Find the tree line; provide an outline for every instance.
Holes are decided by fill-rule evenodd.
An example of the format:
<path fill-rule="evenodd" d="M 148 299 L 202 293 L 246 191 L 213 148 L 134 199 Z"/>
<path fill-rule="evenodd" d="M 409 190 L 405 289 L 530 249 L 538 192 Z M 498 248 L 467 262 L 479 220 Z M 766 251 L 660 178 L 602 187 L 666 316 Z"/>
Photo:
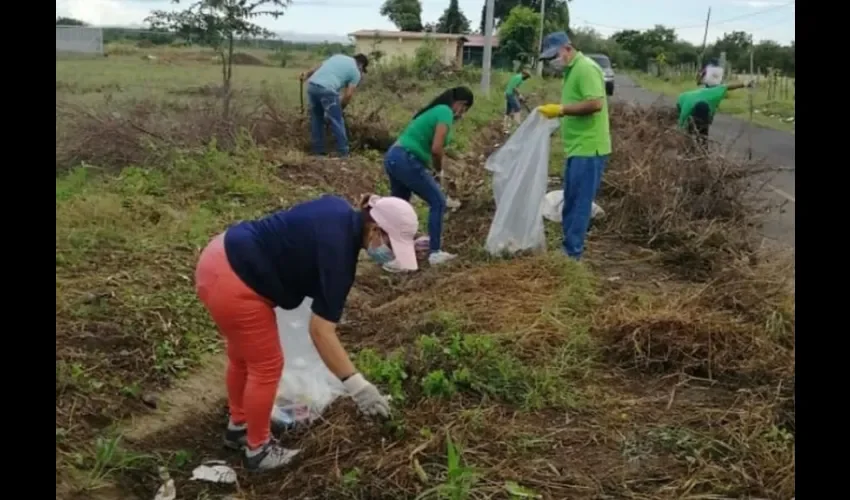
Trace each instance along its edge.
<path fill-rule="evenodd" d="M 795 41 L 786 46 L 771 40 L 754 41 L 752 34 L 742 31 L 727 32 L 704 48 L 677 38 L 674 29 L 658 25 L 651 29 L 641 31 L 635 30 L 621 30 L 606 38 L 592 29 L 580 28 L 571 31 L 574 43 L 581 51 L 604 53 L 615 63 L 622 67 L 646 70 L 650 63 L 663 63 L 670 65 L 691 64 L 695 65 L 710 58 L 718 58 L 725 51 L 727 63 L 738 71 L 748 70 L 750 65 L 750 54 L 752 50 L 755 69 L 778 71 L 788 76 L 795 76 Z"/>
<path fill-rule="evenodd" d="M 795 76 L 795 41 L 786 46 L 770 40 L 754 42 L 752 34 L 741 31 L 725 33 L 704 49 L 677 37 L 674 29 L 659 25 L 647 30 L 620 30 L 607 38 L 590 28 L 570 28 L 569 0 L 547 0 L 543 25 L 546 32 L 564 30 L 570 34 L 576 47 L 587 53 L 604 53 L 619 67 L 646 69 L 651 62 L 671 65 L 695 64 L 725 52 L 727 61 L 737 70 L 748 69 L 751 50 L 757 67 L 779 71 L 789 76 Z M 281 16 L 288 4 L 288 0 L 259 0 L 251 6 L 261 5 L 269 9 L 242 12 L 244 2 L 239 0 L 198 0 L 181 12 L 154 11 L 147 21 L 151 25 L 149 33 L 132 32 L 118 28 L 104 28 L 104 42 L 113 41 L 113 37 L 145 39 L 153 43 L 173 43 L 175 34 L 192 42 L 222 48 L 246 37 L 267 41 L 277 46 L 290 44 L 273 39 L 273 34 L 248 21 L 258 15 Z M 533 62 L 539 48 L 540 0 L 494 0 L 494 28 L 499 37 L 499 46 L 494 55 L 528 64 Z M 421 0 L 385 0 L 379 12 L 403 31 L 467 34 L 472 33 L 470 22 L 460 8 L 457 0 L 450 0 L 442 15 L 433 23 L 423 23 Z M 80 20 L 57 17 L 57 25 L 85 25 Z M 479 33 L 483 33 L 485 20 L 483 5 Z"/>

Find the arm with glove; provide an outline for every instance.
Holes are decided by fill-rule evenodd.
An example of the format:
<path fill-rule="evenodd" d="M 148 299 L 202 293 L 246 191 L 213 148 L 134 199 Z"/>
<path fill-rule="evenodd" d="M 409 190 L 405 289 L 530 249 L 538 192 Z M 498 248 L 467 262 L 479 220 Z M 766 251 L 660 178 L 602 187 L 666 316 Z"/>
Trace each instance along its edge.
<path fill-rule="evenodd" d="M 546 104 L 538 107 L 537 111 L 547 118 L 551 119 L 558 118 L 565 116 L 586 116 L 597 112 L 602 109 L 602 102 L 600 98 L 595 98 L 575 103 L 562 105 L 560 104 Z"/>
<path fill-rule="evenodd" d="M 336 324 L 323 318 L 317 314 L 313 314 L 310 324 L 310 335 L 321 358 L 331 372 L 339 378 L 350 397 L 354 400 L 361 412 L 368 416 L 377 416 L 388 417 L 390 413 L 389 398 L 383 394 L 357 371 L 340 341 L 336 332 Z"/>

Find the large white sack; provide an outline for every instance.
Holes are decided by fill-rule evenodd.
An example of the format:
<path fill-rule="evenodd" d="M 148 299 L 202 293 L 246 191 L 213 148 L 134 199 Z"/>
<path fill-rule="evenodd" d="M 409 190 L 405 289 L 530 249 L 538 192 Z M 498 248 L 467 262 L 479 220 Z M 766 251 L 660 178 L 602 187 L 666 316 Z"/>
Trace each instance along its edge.
<path fill-rule="evenodd" d="M 284 368 L 278 390 L 276 403 L 278 407 L 306 406 L 312 418 L 319 416 L 336 398 L 345 393 L 345 389 L 337 377 L 332 374 L 321 359 L 313 343 L 309 333 L 309 324 L 312 313 L 311 309 L 312 299 L 306 297 L 299 307 L 293 310 L 286 310 L 276 307 L 275 311 L 280 340 L 284 356 Z"/>
<path fill-rule="evenodd" d="M 496 212 L 484 247 L 490 254 L 513 253 L 523 250 L 545 250 L 546 245 L 540 201 L 546 193 L 551 134 L 559 127 L 559 119 L 547 119 L 537 112 L 532 112 L 510 137 L 507 142 L 487 159 L 484 167 L 493 173 L 493 189 L 496 206 Z"/>
<path fill-rule="evenodd" d="M 562 220 L 563 198 L 563 190 L 554 190 L 547 193 L 542 200 L 541 207 L 542 216 L 549 221 L 560 223 Z M 591 219 L 601 218 L 606 214 L 600 206 L 593 202 L 591 210 Z"/>
<path fill-rule="evenodd" d="M 724 73 L 724 68 L 720 66 L 708 65 L 705 70 L 705 74 L 703 78 L 703 84 L 710 86 L 717 86 L 721 84 L 723 79 Z"/>

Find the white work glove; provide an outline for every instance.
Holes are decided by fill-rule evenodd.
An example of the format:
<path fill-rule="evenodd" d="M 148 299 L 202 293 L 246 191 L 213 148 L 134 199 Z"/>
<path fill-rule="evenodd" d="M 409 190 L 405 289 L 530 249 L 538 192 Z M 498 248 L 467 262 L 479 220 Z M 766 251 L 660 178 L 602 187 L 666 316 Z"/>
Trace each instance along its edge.
<path fill-rule="evenodd" d="M 446 207 L 450 209 L 453 212 L 457 211 L 460 207 L 461 206 L 461 202 L 460 201 L 447 196 L 446 199 Z"/>
<path fill-rule="evenodd" d="M 368 416 L 376 416 L 389 417 L 390 410 L 389 403 L 389 398 L 381 394 L 376 387 L 365 379 L 360 373 L 356 373 L 344 381 L 343 384 L 350 397 L 354 400 L 361 412 Z"/>

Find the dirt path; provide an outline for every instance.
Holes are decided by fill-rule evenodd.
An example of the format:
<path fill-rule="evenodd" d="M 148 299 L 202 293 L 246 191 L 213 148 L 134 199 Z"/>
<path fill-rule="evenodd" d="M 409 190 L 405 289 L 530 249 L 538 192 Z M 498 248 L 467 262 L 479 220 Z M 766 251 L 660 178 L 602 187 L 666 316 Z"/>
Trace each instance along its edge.
<path fill-rule="evenodd" d="M 730 150 L 743 156 L 748 154 L 751 133 L 752 149 L 754 158 L 763 158 L 771 164 L 783 168 L 780 172 L 776 173 L 765 179 L 771 194 L 771 200 L 781 205 L 781 209 L 775 210 L 765 219 L 764 236 L 792 246 L 795 241 L 795 134 L 750 125 L 745 121 L 730 116 L 718 114 L 710 131 L 712 138 L 729 146 Z M 625 75 L 616 76 L 615 99 L 645 106 L 660 103 L 671 105 L 675 104 L 674 98 L 641 88 L 632 79 Z"/>

